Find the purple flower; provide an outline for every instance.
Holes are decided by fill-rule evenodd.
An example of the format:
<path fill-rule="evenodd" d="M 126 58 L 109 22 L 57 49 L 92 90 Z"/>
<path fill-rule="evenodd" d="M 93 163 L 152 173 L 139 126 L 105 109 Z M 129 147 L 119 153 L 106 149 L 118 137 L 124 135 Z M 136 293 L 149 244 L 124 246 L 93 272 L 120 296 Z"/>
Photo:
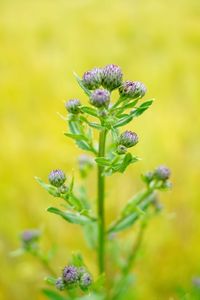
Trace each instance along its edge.
<path fill-rule="evenodd" d="M 92 283 L 92 279 L 91 275 L 87 272 L 83 273 L 80 279 L 80 286 L 83 290 L 88 288 Z"/>
<path fill-rule="evenodd" d="M 73 266 L 66 266 L 63 271 L 62 277 L 64 282 L 68 284 L 73 284 L 78 282 L 79 278 L 79 273 L 77 267 Z"/>
<path fill-rule="evenodd" d="M 24 243 L 28 243 L 38 240 L 38 239 L 40 236 L 40 231 L 35 229 L 31 229 L 23 231 L 21 235 L 21 239 Z"/>
<path fill-rule="evenodd" d="M 133 99 L 137 98 L 142 97 L 145 95 L 147 89 L 146 88 L 144 84 L 138 81 L 132 82 L 134 81 L 126 81 L 119 87 L 119 91 L 122 97 Z"/>
<path fill-rule="evenodd" d="M 102 77 L 102 86 L 107 89 L 111 91 L 119 87 L 122 83 L 122 76 L 123 76 L 121 68 L 118 66 L 113 64 L 109 64 L 103 68 Z"/>
<path fill-rule="evenodd" d="M 59 277 L 56 281 L 55 285 L 57 289 L 61 291 L 65 289 L 65 284 L 62 277 Z"/>
<path fill-rule="evenodd" d="M 93 91 L 91 95 L 90 96 L 90 103 L 94 106 L 98 108 L 108 107 L 107 106 L 109 105 L 110 99 L 110 95 L 109 91 L 108 91 L 104 89 L 98 89 L 94 91 Z"/>
<path fill-rule="evenodd" d="M 80 101 L 77 99 L 71 99 L 67 102 L 66 102 L 65 106 L 68 112 L 73 113 L 71 114 L 75 114 L 79 113 L 80 109 L 80 105 L 81 105 Z"/>
<path fill-rule="evenodd" d="M 131 131 L 125 131 L 125 132 L 121 134 L 119 140 L 119 144 L 124 146 L 128 148 L 133 146 L 137 144 L 138 142 L 138 137 L 136 133 Z"/>
<path fill-rule="evenodd" d="M 63 185 L 66 179 L 65 173 L 61 170 L 57 169 L 57 170 L 50 171 L 52 172 L 50 173 L 48 178 L 49 178 L 50 185 L 51 184 L 54 186 L 59 187 Z"/>
<path fill-rule="evenodd" d="M 91 70 L 88 71 L 83 74 L 82 81 L 85 87 L 89 89 L 89 90 L 93 90 L 99 88 L 101 85 L 102 73 L 102 69 L 100 68 L 96 68 L 96 67 Z"/>
<path fill-rule="evenodd" d="M 168 168 L 164 166 L 160 166 L 155 170 L 154 175 L 155 177 L 160 180 L 165 180 L 169 179 L 171 173 L 169 168 Z"/>

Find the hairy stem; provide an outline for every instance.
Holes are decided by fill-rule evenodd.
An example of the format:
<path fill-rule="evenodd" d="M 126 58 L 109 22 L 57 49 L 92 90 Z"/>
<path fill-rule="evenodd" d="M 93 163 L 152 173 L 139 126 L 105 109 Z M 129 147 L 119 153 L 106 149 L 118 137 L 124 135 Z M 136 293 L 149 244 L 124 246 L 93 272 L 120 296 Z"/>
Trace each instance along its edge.
<path fill-rule="evenodd" d="M 100 166 L 98 166 L 98 215 L 98 262 L 99 272 L 100 274 L 104 272 L 105 268 L 105 224 L 104 207 L 105 187 L 105 178 L 103 175 L 104 167 Z M 102 130 L 100 133 L 99 140 L 99 146 L 98 157 L 100 157 L 104 156 L 105 152 L 106 132 L 106 130 Z"/>

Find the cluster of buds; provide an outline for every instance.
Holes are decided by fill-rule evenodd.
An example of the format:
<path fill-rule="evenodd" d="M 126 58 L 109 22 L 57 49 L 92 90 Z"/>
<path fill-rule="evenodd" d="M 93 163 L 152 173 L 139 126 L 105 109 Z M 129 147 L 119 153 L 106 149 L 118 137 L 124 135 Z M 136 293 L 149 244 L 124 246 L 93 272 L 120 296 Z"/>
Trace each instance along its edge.
<path fill-rule="evenodd" d="M 90 99 L 90 104 L 94 106 L 99 109 L 102 108 L 108 108 L 110 101 L 110 94 L 113 90 L 117 89 L 119 90 L 120 98 L 124 100 L 128 99 L 132 99 L 141 98 L 145 95 L 146 91 L 146 87 L 142 82 L 136 81 L 123 81 L 123 74 L 121 68 L 118 66 L 113 64 L 109 64 L 104 67 L 100 68 L 101 67 L 96 67 L 84 73 L 81 80 L 81 84 L 89 91 Z M 77 99 L 70 99 L 65 105 L 68 112 L 75 115 L 81 112 L 81 102 Z"/>
<path fill-rule="evenodd" d="M 65 289 L 71 289 L 69 288 L 79 287 L 83 290 L 86 290 L 91 286 L 92 282 L 92 278 L 91 274 L 87 271 L 85 267 L 77 267 L 73 265 L 68 265 L 70 266 L 65 266 L 62 272 L 62 276 L 57 279 L 55 285 L 57 289 L 61 291 Z"/>
<path fill-rule="evenodd" d="M 143 180 L 148 184 L 146 185 L 151 186 L 152 184 L 157 188 L 169 188 L 171 184 L 170 183 L 168 180 L 170 177 L 171 173 L 169 168 L 165 166 L 159 166 L 152 172 L 147 172 L 147 173 L 143 175 Z"/>
<path fill-rule="evenodd" d="M 129 148 L 135 146 L 138 142 L 138 137 L 136 133 L 131 131 L 125 131 L 120 135 L 117 148 L 117 153 L 120 154 L 125 154 L 127 152 L 127 148 Z"/>

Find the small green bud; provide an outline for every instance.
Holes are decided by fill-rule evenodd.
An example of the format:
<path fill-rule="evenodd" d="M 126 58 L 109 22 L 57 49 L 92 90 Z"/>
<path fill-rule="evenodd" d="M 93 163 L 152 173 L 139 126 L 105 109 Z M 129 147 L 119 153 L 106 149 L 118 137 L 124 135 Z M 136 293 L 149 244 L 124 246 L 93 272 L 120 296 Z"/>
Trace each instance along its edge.
<path fill-rule="evenodd" d="M 137 144 L 138 142 L 138 137 L 136 133 L 131 131 L 125 131 L 125 132 L 121 134 L 119 140 L 119 144 L 124 146 L 128 148 L 133 146 Z"/>
<path fill-rule="evenodd" d="M 68 112 L 74 114 L 78 114 L 80 112 L 80 108 L 81 104 L 79 100 L 77 99 L 73 99 L 69 100 L 68 102 L 66 102 L 65 106 Z"/>
<path fill-rule="evenodd" d="M 89 288 L 89 287 L 92 283 L 92 279 L 91 275 L 87 272 L 86 272 L 82 274 L 80 278 L 80 285 L 81 289 L 82 289 L 84 290 Z"/>
<path fill-rule="evenodd" d="M 126 147 L 123 145 L 118 145 L 116 152 L 121 155 L 126 153 L 127 151 L 127 147 Z"/>

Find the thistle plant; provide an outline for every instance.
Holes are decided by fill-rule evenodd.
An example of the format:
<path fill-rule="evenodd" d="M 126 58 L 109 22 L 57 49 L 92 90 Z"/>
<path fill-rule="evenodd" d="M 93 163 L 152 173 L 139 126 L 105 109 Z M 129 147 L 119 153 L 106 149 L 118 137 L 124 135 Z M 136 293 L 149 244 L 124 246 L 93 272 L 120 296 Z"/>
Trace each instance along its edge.
<path fill-rule="evenodd" d="M 84 185 L 78 185 L 68 170 L 67 175 L 62 169 L 52 170 L 48 176 L 48 183 L 36 178 L 38 182 L 50 195 L 63 201 L 66 209 L 60 209 L 56 207 L 49 207 L 47 211 L 61 217 L 67 222 L 80 225 L 83 230 L 91 248 L 96 254 L 96 261 L 98 274 L 91 275 L 81 255 L 75 253 L 59 273 L 53 271 L 47 281 L 55 286 L 55 290 L 45 290 L 45 295 L 50 299 L 125 299 L 124 294 L 131 286 L 133 279 L 131 273 L 136 254 L 141 244 L 143 232 L 150 217 L 160 210 L 160 205 L 157 194 L 158 190 L 165 190 L 170 187 L 170 172 L 167 167 L 161 166 L 143 174 L 144 189 L 129 199 L 123 208 L 120 214 L 112 223 L 107 226 L 105 221 L 106 197 L 106 178 L 117 172 L 120 176 L 126 171 L 129 166 L 139 161 L 138 157 L 132 153 L 140 139 L 137 133 L 130 130 L 123 130 L 122 127 L 128 124 L 141 115 L 153 104 L 153 99 L 142 101 L 147 89 L 143 83 L 136 81 L 123 81 L 123 76 L 121 68 L 115 65 L 108 65 L 102 68 L 95 68 L 84 73 L 81 78 L 75 74 L 76 80 L 88 99 L 88 105 L 84 105 L 80 100 L 75 98 L 68 100 L 65 105 L 68 115 L 63 117 L 69 126 L 65 136 L 74 140 L 78 147 L 89 154 L 82 154 L 78 160 L 80 175 L 85 180 L 91 169 L 97 167 L 97 190 L 96 203 L 97 211 L 94 210 L 89 194 Z M 132 227 L 140 221 L 140 228 L 134 244 L 126 248 L 127 256 L 123 261 L 117 237 L 117 233 Z M 37 232 L 31 231 L 22 234 L 22 248 L 27 252 L 38 253 L 37 241 L 39 236 Z M 98 131 L 98 141 L 94 141 L 93 131 Z M 112 92 L 118 90 L 118 99 L 114 100 Z M 88 294 L 88 298 L 85 298 L 84 293 Z M 111 263 L 113 268 L 108 268 Z M 115 253 L 118 253 L 115 261 Z M 47 267 L 49 261 L 45 261 Z M 127 245 L 124 240 L 123 244 Z"/>

